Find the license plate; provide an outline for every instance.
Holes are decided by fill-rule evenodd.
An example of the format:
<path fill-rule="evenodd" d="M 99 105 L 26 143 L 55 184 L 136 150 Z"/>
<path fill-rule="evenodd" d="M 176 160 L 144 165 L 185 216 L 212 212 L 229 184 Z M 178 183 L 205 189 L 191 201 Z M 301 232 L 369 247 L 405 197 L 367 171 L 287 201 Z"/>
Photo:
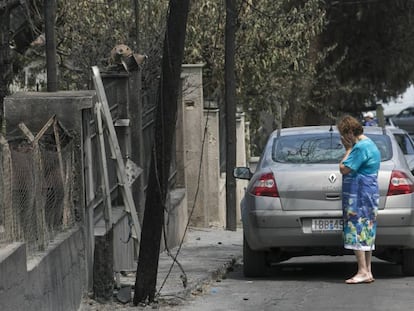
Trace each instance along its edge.
<path fill-rule="evenodd" d="M 333 232 L 342 231 L 343 229 L 343 219 L 339 219 L 324 218 L 320 219 L 312 219 L 312 231 L 315 232 L 324 232 L 328 231 L 329 232 Z"/>

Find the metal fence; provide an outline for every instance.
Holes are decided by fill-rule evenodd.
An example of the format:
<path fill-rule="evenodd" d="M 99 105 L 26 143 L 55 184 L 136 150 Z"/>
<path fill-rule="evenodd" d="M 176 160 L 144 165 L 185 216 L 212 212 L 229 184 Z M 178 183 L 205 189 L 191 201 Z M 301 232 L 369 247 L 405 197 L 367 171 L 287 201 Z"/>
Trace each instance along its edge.
<path fill-rule="evenodd" d="M 73 226 L 75 222 L 75 209 L 72 202 L 73 186 L 73 141 L 71 136 L 62 128 L 54 116 L 48 121 L 40 132 L 35 135 L 22 123 L 19 125 L 22 135 L 18 137 L 7 138 L 0 136 L 0 203 L 0 243 L 6 243 L 18 241 L 26 242 L 28 254 L 45 249 L 50 241 L 59 233 Z"/>

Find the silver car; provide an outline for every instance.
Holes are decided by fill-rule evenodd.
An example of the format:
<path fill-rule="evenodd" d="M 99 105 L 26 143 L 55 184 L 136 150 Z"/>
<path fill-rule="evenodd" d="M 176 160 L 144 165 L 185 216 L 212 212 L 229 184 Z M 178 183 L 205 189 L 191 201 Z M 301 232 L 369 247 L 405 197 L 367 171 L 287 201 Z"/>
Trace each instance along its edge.
<path fill-rule="evenodd" d="M 404 109 L 394 116 L 391 119 L 394 125 L 399 127 L 405 130 L 410 134 L 414 134 L 414 106 L 412 106 Z"/>
<path fill-rule="evenodd" d="M 234 169 L 234 177 L 250 180 L 241 203 L 241 211 L 244 235 L 244 274 L 249 277 L 265 275 L 269 264 L 280 262 L 296 256 L 319 255 L 343 255 L 351 253 L 343 248 L 342 231 L 342 203 L 341 199 L 342 179 L 338 164 L 345 152 L 337 129 L 332 126 L 286 128 L 273 132 L 270 136 L 253 175 L 248 167 L 238 167 Z M 375 256 L 382 259 L 401 264 L 403 272 L 407 275 L 414 275 L 414 178 L 411 174 L 403 153 L 390 129 L 377 127 L 364 127 L 364 134 L 368 136 L 377 144 L 382 156 L 379 175 L 380 196 Z"/>

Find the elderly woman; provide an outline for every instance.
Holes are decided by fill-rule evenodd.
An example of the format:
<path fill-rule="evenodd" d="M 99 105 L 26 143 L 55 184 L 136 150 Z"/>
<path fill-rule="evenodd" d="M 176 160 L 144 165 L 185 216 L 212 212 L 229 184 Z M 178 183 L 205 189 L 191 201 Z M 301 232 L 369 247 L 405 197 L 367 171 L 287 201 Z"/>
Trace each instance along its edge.
<path fill-rule="evenodd" d="M 376 218 L 378 209 L 379 193 L 377 178 L 381 158 L 380 153 L 374 142 L 369 138 L 363 134 L 363 128 L 358 120 L 350 116 L 344 116 L 337 125 L 337 127 L 341 135 L 341 139 L 346 151 L 344 156 L 339 165 L 339 169 L 343 177 L 342 201 L 344 222 L 343 235 L 345 248 L 353 250 L 355 254 L 358 266 L 358 270 L 356 274 L 345 282 L 348 284 L 371 283 L 374 279 L 371 270 L 371 264 L 372 252 L 375 248 L 376 226 Z"/>

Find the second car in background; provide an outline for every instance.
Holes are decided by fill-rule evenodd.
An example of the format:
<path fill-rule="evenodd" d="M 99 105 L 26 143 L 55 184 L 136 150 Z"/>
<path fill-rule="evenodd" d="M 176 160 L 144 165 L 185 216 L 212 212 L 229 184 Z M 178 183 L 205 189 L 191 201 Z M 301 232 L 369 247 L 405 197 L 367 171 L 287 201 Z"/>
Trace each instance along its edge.
<path fill-rule="evenodd" d="M 407 163 L 412 174 L 414 175 L 414 141 L 407 131 L 404 130 L 396 127 L 388 127 L 396 139 L 407 161 Z"/>
<path fill-rule="evenodd" d="M 414 135 L 414 106 L 412 106 L 404 109 L 396 115 L 391 118 L 392 122 L 394 125 L 407 131 L 410 135 Z"/>

